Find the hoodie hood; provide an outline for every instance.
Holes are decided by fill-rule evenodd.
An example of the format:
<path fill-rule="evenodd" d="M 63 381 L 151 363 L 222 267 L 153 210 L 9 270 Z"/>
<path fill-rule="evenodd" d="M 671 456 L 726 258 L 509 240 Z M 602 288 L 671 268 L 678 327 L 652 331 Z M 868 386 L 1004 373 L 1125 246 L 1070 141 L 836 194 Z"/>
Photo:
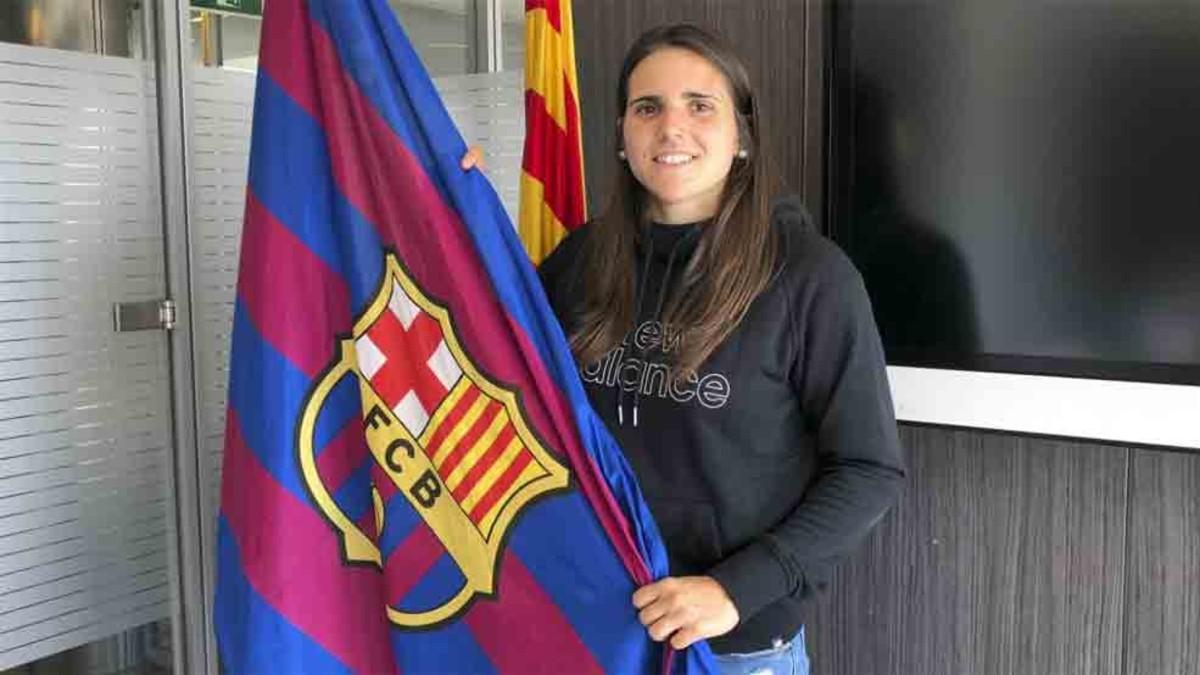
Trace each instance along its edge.
<path fill-rule="evenodd" d="M 795 196 L 788 196 L 776 200 L 772 206 L 772 222 L 780 229 L 786 232 L 809 233 L 816 230 L 814 219 L 799 197 Z"/>

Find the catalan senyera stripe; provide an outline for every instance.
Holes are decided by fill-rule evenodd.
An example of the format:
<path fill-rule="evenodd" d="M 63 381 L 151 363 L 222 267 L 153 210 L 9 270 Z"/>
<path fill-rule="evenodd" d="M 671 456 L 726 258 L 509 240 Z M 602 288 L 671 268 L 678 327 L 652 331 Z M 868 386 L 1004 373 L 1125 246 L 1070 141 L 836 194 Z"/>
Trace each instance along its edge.
<path fill-rule="evenodd" d="M 423 448 L 428 448 L 436 438 L 447 418 L 451 417 L 465 397 L 469 401 L 479 394 L 478 388 L 467 377 L 461 377 L 443 400 L 428 422 L 425 429 L 418 440 Z"/>
<path fill-rule="evenodd" d="M 520 215 L 518 230 L 527 252 L 535 263 L 540 262 L 571 229 L 580 226 L 586 218 L 581 134 L 571 4 L 568 0 L 527 0 L 525 69 L 526 95 L 526 138 L 522 164 Z"/>
<path fill-rule="evenodd" d="M 561 12 L 561 3 L 557 0 L 525 0 L 525 8 L 527 13 L 537 9 L 544 10 L 550 23 L 557 30 L 561 30 L 562 21 Z"/>
<path fill-rule="evenodd" d="M 537 250 L 549 252 L 566 236 L 567 231 L 544 197 L 544 187 L 542 181 L 523 170 L 520 179 L 520 202 L 519 235 L 529 251 Z M 534 213 L 526 213 L 530 209 Z"/>
<path fill-rule="evenodd" d="M 481 393 L 480 399 L 467 406 L 460 404 L 465 409 L 453 428 L 448 428 L 444 438 L 430 448 L 436 448 L 437 465 L 440 473 L 445 476 L 450 473 L 466 453 L 467 449 L 480 437 L 491 423 L 500 407 L 499 403 Z"/>
<path fill-rule="evenodd" d="M 489 514 L 497 510 L 517 492 L 530 482 L 545 475 L 545 471 L 536 461 L 529 452 L 522 452 L 517 455 L 513 462 L 499 478 L 489 491 L 474 507 L 469 514 L 470 519 L 481 525 L 481 531 L 486 532 L 490 531 Z"/>
<path fill-rule="evenodd" d="M 440 467 L 445 460 L 447 455 L 452 452 L 470 431 L 484 411 L 492 402 L 491 398 L 481 394 L 464 413 L 462 419 L 451 429 L 442 442 L 435 447 L 426 446 L 425 449 L 435 466 Z"/>
<path fill-rule="evenodd" d="M 479 458 L 465 475 L 452 492 L 455 500 L 459 502 L 467 497 L 471 491 L 486 472 L 499 458 L 512 439 L 517 436 L 515 426 L 510 424 L 506 426 L 501 433 L 491 444 L 485 453 Z"/>
<path fill-rule="evenodd" d="M 515 459 L 524 451 L 524 447 L 519 438 L 513 438 L 490 468 L 487 470 L 467 496 L 460 503 L 464 511 L 470 513 L 480 501 L 496 483 L 501 476 L 512 464 Z"/>
<path fill-rule="evenodd" d="M 553 2 L 561 19 L 561 29 L 556 29 L 552 18 L 545 9 L 534 8 L 526 12 L 526 76 L 527 88 L 536 88 L 529 85 L 536 82 L 549 82 L 552 87 L 560 87 L 560 75 L 565 75 L 569 86 L 572 92 L 579 92 L 573 36 L 573 20 L 570 2 L 557 2 Z M 531 44 L 536 55 L 545 59 L 544 63 L 534 64 L 533 70 L 529 70 L 530 64 Z M 538 73 L 532 77 L 530 73 Z M 561 121 L 562 117 L 555 117 Z"/>
<path fill-rule="evenodd" d="M 475 465 L 501 434 L 505 428 L 511 424 L 507 414 L 502 408 L 492 419 L 486 429 L 475 442 L 471 444 L 458 463 L 446 476 L 445 483 L 451 491 L 458 487 L 463 478 Z"/>
<path fill-rule="evenodd" d="M 583 170 L 577 110 L 572 106 L 567 107 L 568 127 L 561 130 L 545 110 L 545 102 L 537 92 L 528 89 L 525 94 L 527 133 L 521 168 L 544 185 L 544 198 L 564 226 L 574 227 L 582 223 L 585 215 Z M 568 94 L 568 99 L 574 101 L 573 97 Z"/>
<path fill-rule="evenodd" d="M 565 45 L 564 52 L 566 60 L 565 68 L 571 89 L 575 92 L 579 92 L 576 67 L 576 57 L 573 38 L 574 34 L 573 14 L 569 0 L 556 0 L 561 16 L 561 23 L 560 34 L 565 37 Z"/>
<path fill-rule="evenodd" d="M 576 58 L 573 38 L 574 34 L 573 17 L 569 0 L 563 0 L 558 3 L 561 14 L 561 27 L 559 32 L 562 40 L 563 48 L 562 54 L 565 60 L 563 67 L 570 89 L 577 102 L 579 88 L 577 79 Z"/>
<path fill-rule="evenodd" d="M 491 426 L 502 409 L 499 403 L 492 401 L 474 421 L 465 435 L 458 439 L 453 448 L 441 461 L 438 467 L 439 474 L 445 479 L 452 474 L 459 465 L 466 457 L 472 448 Z"/>
<path fill-rule="evenodd" d="M 486 396 L 476 387 L 472 387 L 458 400 L 448 414 L 441 422 L 439 427 L 430 435 L 423 435 L 421 440 L 422 446 L 426 453 L 431 453 L 442 445 L 446 439 L 459 425 L 465 415 L 478 400 Z"/>
<path fill-rule="evenodd" d="M 535 10 L 528 13 L 526 23 L 526 39 L 525 70 L 526 88 L 537 92 L 545 101 L 546 108 L 560 130 L 566 129 L 567 123 L 565 86 L 571 86 L 574 92 L 578 89 L 566 71 L 565 52 L 567 40 L 550 26 L 544 10 Z"/>

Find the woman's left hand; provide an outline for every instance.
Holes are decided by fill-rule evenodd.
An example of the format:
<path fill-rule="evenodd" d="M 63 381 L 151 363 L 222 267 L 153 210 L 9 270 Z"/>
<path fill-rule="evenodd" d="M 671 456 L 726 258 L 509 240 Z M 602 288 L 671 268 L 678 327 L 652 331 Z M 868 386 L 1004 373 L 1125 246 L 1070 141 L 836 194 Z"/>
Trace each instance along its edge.
<path fill-rule="evenodd" d="M 690 576 L 686 577 L 668 577 L 640 588 L 632 595 L 633 603 L 639 611 L 639 620 L 647 627 L 650 638 L 661 643 L 669 637 L 671 646 L 681 650 L 699 640 L 722 635 L 733 629 L 739 622 L 738 610 L 722 586 L 710 576 Z"/>
<path fill-rule="evenodd" d="M 461 168 L 466 171 L 476 168 L 482 171 L 486 169 L 483 150 L 480 146 L 473 145 L 468 148 L 467 153 L 461 158 L 460 163 Z"/>

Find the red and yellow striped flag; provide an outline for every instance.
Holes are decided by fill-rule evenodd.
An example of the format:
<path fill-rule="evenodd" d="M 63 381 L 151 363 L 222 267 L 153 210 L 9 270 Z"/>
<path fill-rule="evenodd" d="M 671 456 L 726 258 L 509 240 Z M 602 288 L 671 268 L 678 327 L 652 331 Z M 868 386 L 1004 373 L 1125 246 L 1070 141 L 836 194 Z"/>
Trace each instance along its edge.
<path fill-rule="evenodd" d="M 581 132 L 573 34 L 573 23 L 570 0 L 526 0 L 525 73 L 526 132 L 521 179 L 519 234 L 531 259 L 537 265 L 568 232 L 580 226 L 586 218 Z"/>

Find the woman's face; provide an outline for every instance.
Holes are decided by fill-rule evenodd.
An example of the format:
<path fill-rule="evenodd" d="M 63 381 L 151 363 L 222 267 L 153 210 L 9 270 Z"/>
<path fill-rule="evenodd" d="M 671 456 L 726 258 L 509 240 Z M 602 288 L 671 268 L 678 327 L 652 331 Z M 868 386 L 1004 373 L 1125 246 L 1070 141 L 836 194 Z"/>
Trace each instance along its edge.
<path fill-rule="evenodd" d="M 721 72 L 702 56 L 682 48 L 669 47 L 657 50 L 640 62 L 630 74 L 627 102 L 621 122 L 624 150 L 632 173 L 648 192 L 650 215 L 655 222 L 674 224 L 695 222 L 710 218 L 716 213 L 724 186 L 738 148 L 738 134 L 730 85 Z"/>

